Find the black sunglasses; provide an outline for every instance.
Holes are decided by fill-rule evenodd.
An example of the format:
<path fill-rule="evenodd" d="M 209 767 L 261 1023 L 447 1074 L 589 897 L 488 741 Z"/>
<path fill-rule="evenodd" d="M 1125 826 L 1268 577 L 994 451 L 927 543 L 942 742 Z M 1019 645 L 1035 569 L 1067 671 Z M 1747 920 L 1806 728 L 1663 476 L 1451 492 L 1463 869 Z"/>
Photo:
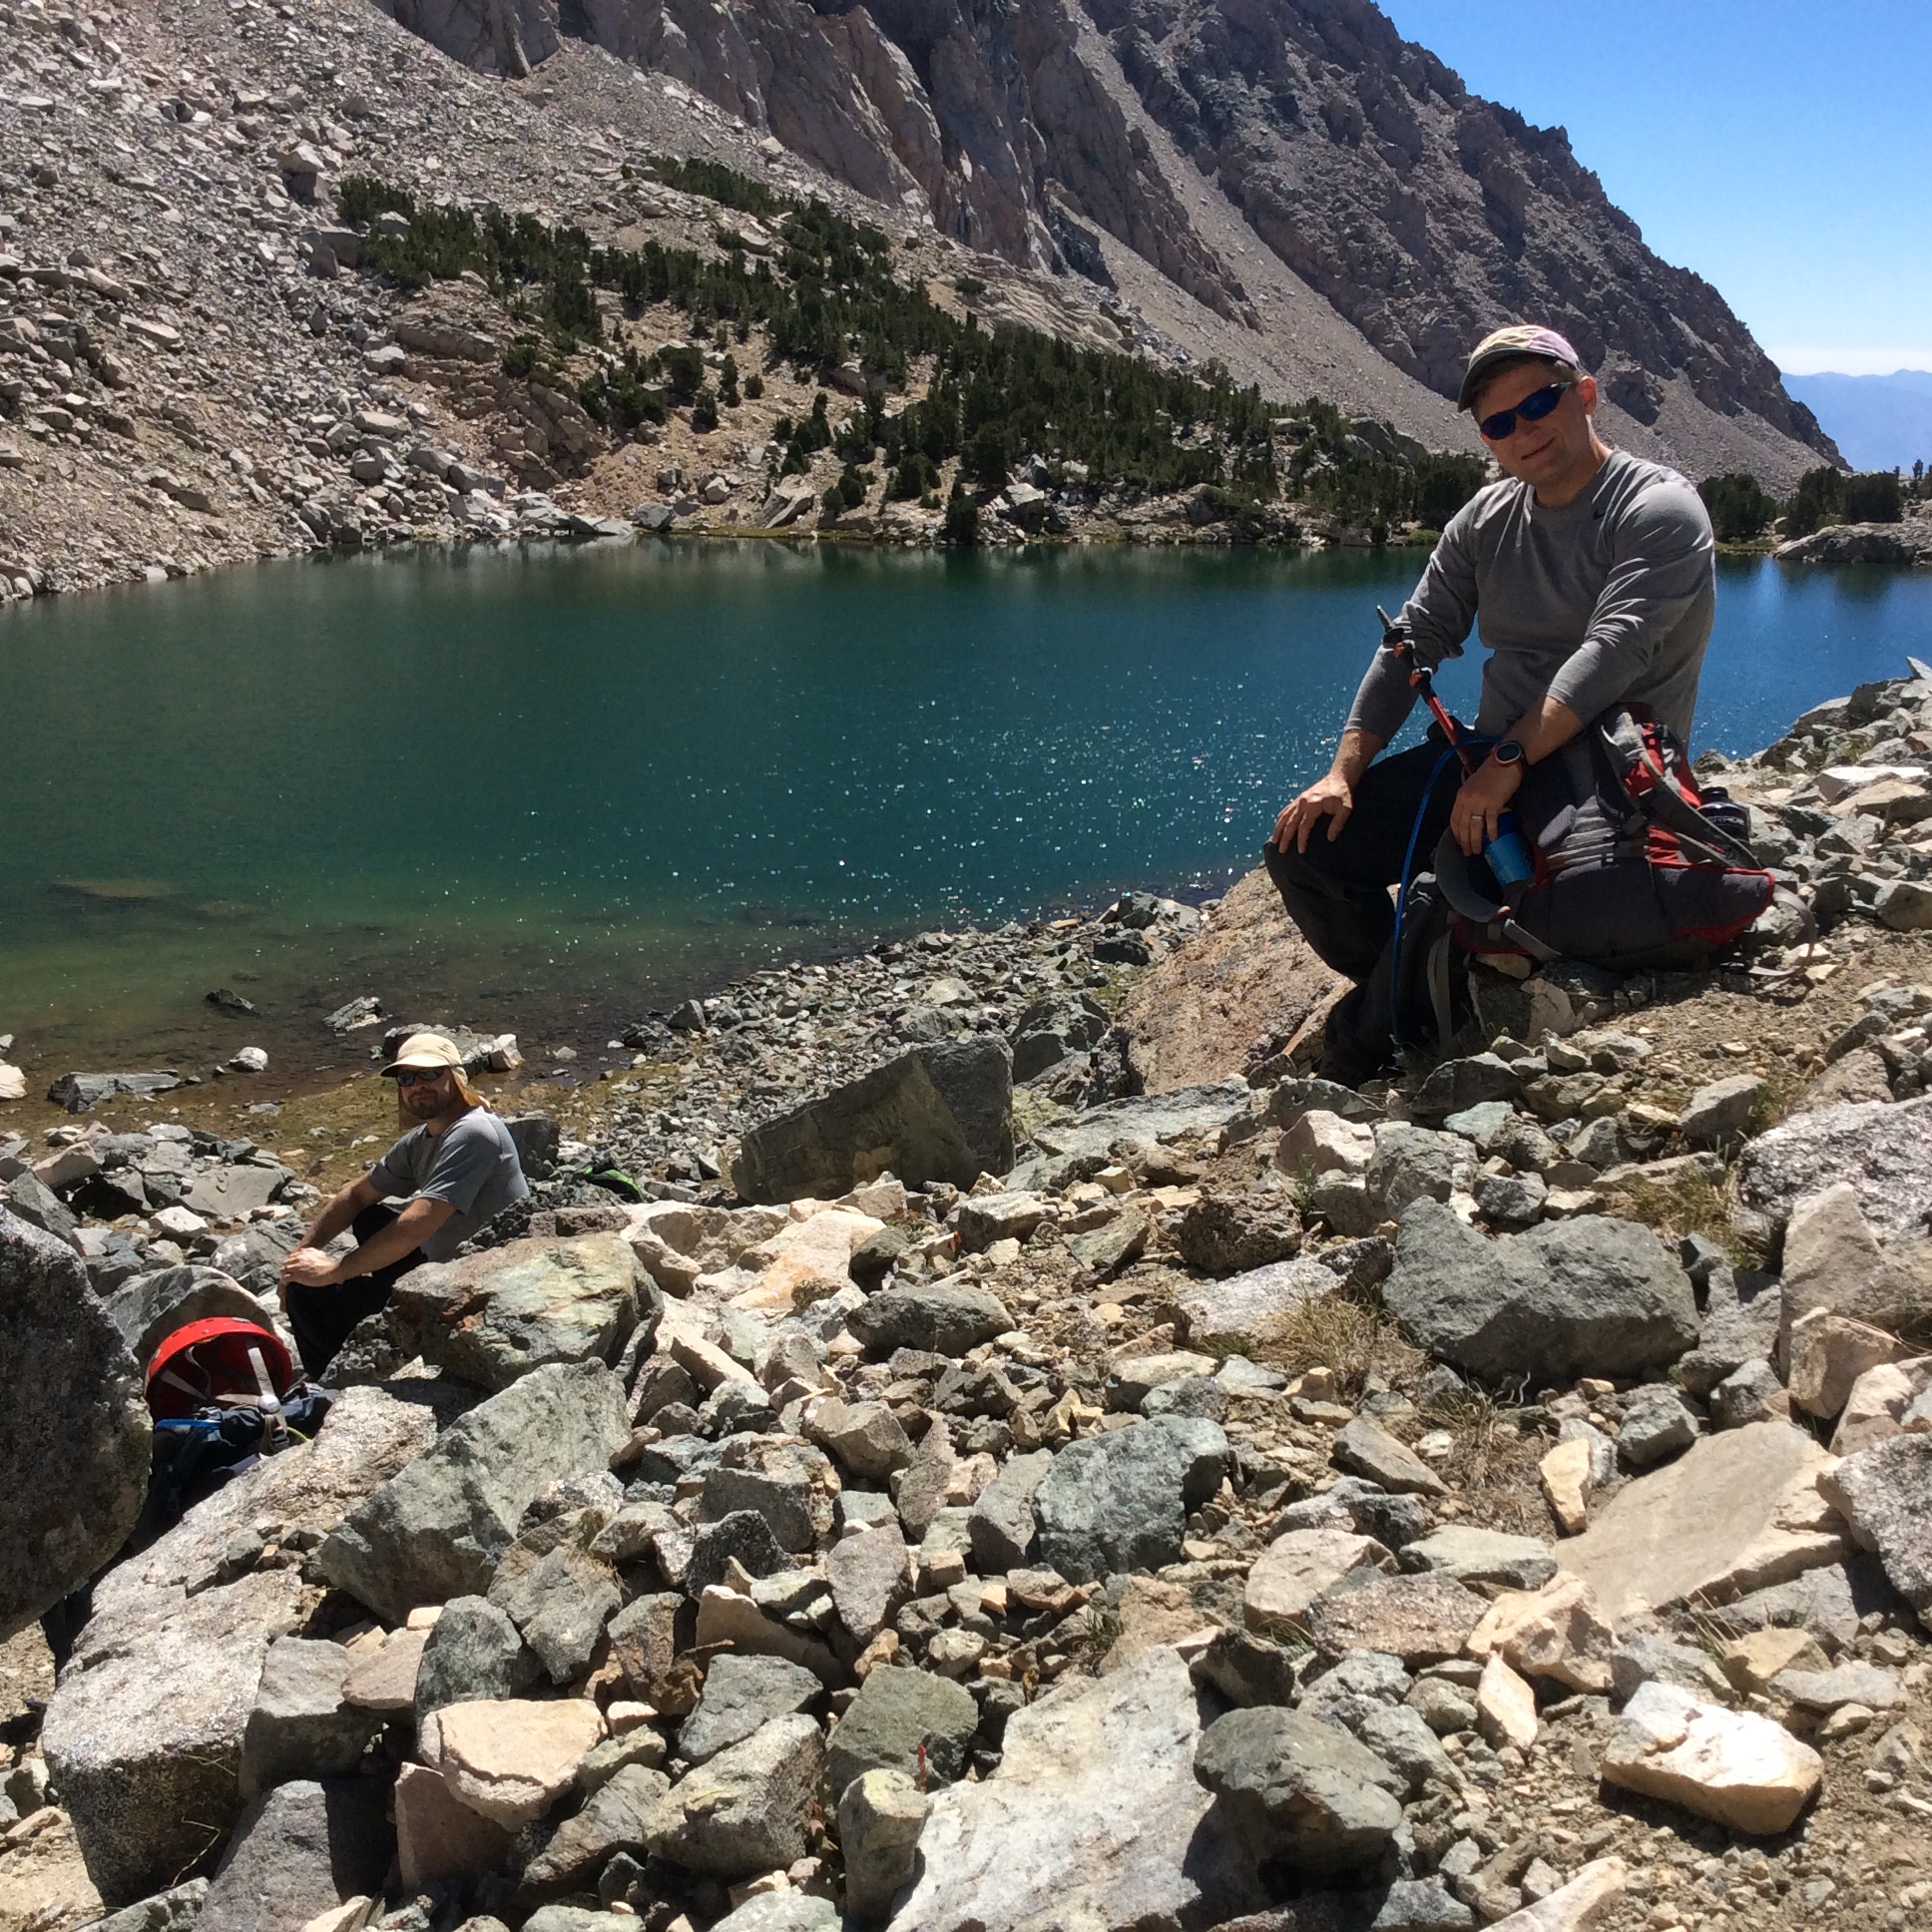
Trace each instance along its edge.
<path fill-rule="evenodd" d="M 1556 408 L 1563 395 L 1574 384 L 1569 380 L 1560 380 L 1530 394 L 1512 408 L 1497 412 L 1478 422 L 1479 433 L 1486 439 L 1493 442 L 1505 440 L 1514 433 L 1519 419 L 1529 422 L 1541 421 Z"/>
<path fill-rule="evenodd" d="M 433 1083 L 441 1079 L 451 1069 L 443 1068 L 433 1070 L 404 1068 L 397 1071 L 395 1078 L 399 1088 L 406 1088 L 416 1084 Z"/>

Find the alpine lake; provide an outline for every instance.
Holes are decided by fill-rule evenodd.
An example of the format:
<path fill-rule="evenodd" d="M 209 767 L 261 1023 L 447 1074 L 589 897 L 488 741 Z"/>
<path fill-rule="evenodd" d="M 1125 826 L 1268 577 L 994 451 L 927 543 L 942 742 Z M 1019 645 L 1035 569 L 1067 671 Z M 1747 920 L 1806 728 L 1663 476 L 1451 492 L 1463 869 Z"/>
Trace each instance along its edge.
<path fill-rule="evenodd" d="M 691 539 L 575 548 L 469 549 L 263 566 L 0 611 L 0 1027 L 39 1082 L 66 1068 L 206 1067 L 244 1044 L 265 1045 L 282 1080 L 361 1062 L 369 1035 L 335 1042 L 320 1018 L 353 995 L 377 993 L 390 1014 L 518 1033 L 530 1058 L 572 1044 L 590 1065 L 622 1024 L 771 959 L 825 956 L 921 927 L 1037 918 L 1143 887 L 1199 900 L 1251 866 L 1278 806 L 1324 763 L 1380 626 L 1416 582 L 1427 553 L 1100 549 L 938 553 Z M 1695 743 L 1740 753 L 1768 742 L 1810 704 L 1903 669 L 1932 645 L 1932 573 L 1815 572 L 1753 558 L 1723 560 Z M 1481 654 L 1474 646 L 1438 680 L 1453 709 L 1472 714 Z M 222 986 L 256 1004 L 258 1018 L 234 1018 L 206 1002 Z"/>

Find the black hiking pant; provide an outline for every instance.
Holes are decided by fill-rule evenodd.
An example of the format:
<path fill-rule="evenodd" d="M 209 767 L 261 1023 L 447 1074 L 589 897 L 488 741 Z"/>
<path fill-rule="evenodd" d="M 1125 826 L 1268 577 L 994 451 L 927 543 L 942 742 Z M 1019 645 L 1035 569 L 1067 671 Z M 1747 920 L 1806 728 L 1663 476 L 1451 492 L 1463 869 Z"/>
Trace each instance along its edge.
<path fill-rule="evenodd" d="M 340 1284 L 316 1287 L 290 1284 L 285 1292 L 284 1305 L 306 1378 L 318 1381 L 356 1323 L 385 1306 L 395 1280 L 425 1259 L 420 1247 L 371 1273 Z M 398 1210 L 377 1203 L 357 1213 L 350 1227 L 358 1248 L 396 1220 Z"/>
<path fill-rule="evenodd" d="M 1464 774 L 1437 725 L 1420 746 L 1372 762 L 1353 789 L 1354 807 L 1338 837 L 1330 841 L 1325 822 L 1313 827 L 1304 853 L 1264 846 L 1263 860 L 1289 914 L 1322 961 L 1357 984 L 1333 1008 L 1325 1027 L 1320 1073 L 1351 1087 L 1389 1070 L 1395 1055 L 1393 1018 L 1395 909 L 1388 888 L 1400 883 L 1413 838 L 1408 876 L 1428 870 Z M 1442 915 L 1435 913 L 1426 934 L 1412 911 L 1405 916 L 1400 971 L 1403 986 L 1405 1035 L 1434 1031 L 1426 993 L 1415 1003 L 1425 945 L 1441 935 Z"/>

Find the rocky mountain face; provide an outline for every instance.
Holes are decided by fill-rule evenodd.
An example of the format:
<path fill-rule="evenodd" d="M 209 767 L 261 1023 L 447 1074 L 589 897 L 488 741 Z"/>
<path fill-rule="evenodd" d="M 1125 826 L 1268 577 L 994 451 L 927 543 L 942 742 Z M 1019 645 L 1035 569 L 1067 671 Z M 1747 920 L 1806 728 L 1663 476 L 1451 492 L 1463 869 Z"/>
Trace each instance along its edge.
<path fill-rule="evenodd" d="M 1671 457 L 1697 472 L 1732 465 L 1778 475 L 1834 447 L 1715 289 L 1692 272 L 1664 263 L 1571 152 L 1567 137 L 1474 95 L 1428 50 L 1406 41 L 1367 0 L 374 0 L 380 9 L 479 72 L 520 77 L 575 38 L 672 77 L 860 192 L 930 219 L 943 234 L 1016 262 L 1113 281 L 1124 248 L 1208 311 L 1261 342 L 1343 320 L 1362 360 L 1380 358 L 1434 396 L 1452 396 L 1470 343 L 1501 317 L 1535 315 L 1567 330 L 1605 386 L 1611 432 L 1642 453 Z M 1251 298 L 1255 243 L 1275 291 L 1267 308 Z M 1206 318 L 1201 353 L 1229 354 L 1224 333 Z"/>

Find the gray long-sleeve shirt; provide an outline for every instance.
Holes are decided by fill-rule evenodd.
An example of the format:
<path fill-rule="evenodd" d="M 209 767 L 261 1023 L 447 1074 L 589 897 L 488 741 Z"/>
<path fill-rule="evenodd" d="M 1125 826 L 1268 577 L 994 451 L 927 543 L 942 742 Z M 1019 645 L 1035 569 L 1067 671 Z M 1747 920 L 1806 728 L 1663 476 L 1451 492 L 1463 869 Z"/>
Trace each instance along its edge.
<path fill-rule="evenodd" d="M 1474 621 L 1491 656 L 1484 668 L 1476 731 L 1501 736 L 1547 694 L 1588 722 L 1619 702 L 1644 702 L 1687 745 L 1714 607 L 1713 539 L 1707 514 L 1693 487 L 1677 471 L 1614 451 L 1578 499 L 1554 509 L 1538 503 L 1530 485 L 1512 478 L 1484 488 L 1451 519 L 1402 615 L 1411 627 L 1416 660 L 1432 670 L 1461 651 Z M 1405 666 L 1386 650 L 1378 650 L 1354 700 L 1347 725 L 1388 741 L 1399 730 L 1416 702 Z"/>

